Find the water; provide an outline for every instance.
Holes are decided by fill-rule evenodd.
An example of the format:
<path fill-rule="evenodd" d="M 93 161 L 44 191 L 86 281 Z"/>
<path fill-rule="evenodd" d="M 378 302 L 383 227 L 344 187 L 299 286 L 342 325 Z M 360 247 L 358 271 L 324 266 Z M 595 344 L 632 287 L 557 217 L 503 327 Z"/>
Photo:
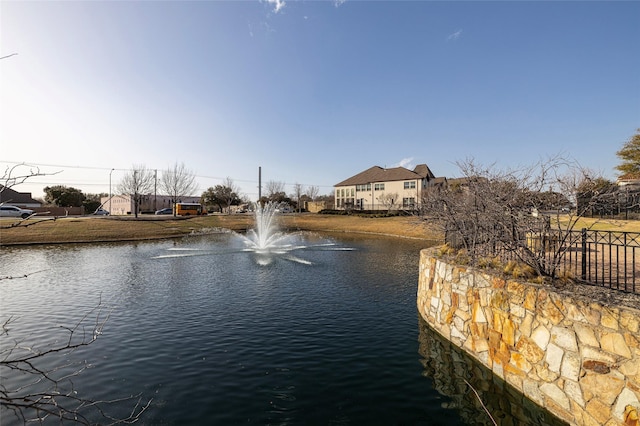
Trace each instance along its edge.
<path fill-rule="evenodd" d="M 92 366 L 72 380 L 78 397 L 107 400 L 140 394 L 145 402 L 152 400 L 139 424 L 186 425 L 214 424 L 219 425 L 251 424 L 438 425 L 491 424 L 469 391 L 442 384 L 436 373 L 448 362 L 432 352 L 431 333 L 419 320 L 415 305 L 419 251 L 423 243 L 395 239 L 301 234 L 289 235 L 279 249 L 257 250 L 247 246 L 246 237 L 227 232 L 169 241 L 120 244 L 76 245 L 1 249 L 0 276 L 27 277 L 0 280 L 0 320 L 12 316 L 8 337 L 0 338 L 5 351 L 16 338 L 40 348 L 60 344 L 68 334 L 67 330 L 100 303 L 103 316 L 109 314 L 103 333 L 94 343 L 71 354 L 50 358 L 41 366 L 50 368 L 62 362 L 88 361 Z M 133 408 L 135 399 L 106 405 L 109 415 L 124 417 Z M 2 379 L 4 387 L 24 383 L 25 377 L 12 373 Z M 1 420 L 2 425 L 23 424 L 3 409 Z M 83 322 L 89 331 L 95 319 L 95 312 Z M 476 385 L 481 391 L 486 375 Z"/>

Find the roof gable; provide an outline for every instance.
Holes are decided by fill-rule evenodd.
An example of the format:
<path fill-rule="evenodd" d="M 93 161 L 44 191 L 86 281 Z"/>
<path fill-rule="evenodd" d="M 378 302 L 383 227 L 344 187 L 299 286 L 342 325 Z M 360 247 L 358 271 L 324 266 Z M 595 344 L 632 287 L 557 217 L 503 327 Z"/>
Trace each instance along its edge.
<path fill-rule="evenodd" d="M 42 204 L 38 201 L 33 199 L 31 193 L 24 193 L 18 192 L 10 188 L 5 187 L 0 184 L 0 203 L 25 204 Z"/>
<path fill-rule="evenodd" d="M 414 169 L 414 173 L 416 173 L 424 178 L 428 179 L 428 180 L 436 178 L 435 177 L 435 175 L 434 175 L 426 164 L 418 164 Z"/>

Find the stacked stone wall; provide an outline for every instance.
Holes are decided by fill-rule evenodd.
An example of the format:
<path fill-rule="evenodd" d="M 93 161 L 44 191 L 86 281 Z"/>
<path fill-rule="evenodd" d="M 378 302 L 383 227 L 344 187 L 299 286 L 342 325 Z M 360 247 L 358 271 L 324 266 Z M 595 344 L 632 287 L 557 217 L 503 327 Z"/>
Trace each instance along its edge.
<path fill-rule="evenodd" d="M 507 279 L 468 267 L 448 263 L 433 256 L 431 250 L 423 250 L 421 254 L 417 302 L 419 312 L 428 324 L 444 337 L 464 350 L 527 397 L 563 420 L 575 425 L 618 425 L 639 426 L 640 400 L 640 309 L 599 301 L 576 292 L 570 293 L 547 286 Z"/>

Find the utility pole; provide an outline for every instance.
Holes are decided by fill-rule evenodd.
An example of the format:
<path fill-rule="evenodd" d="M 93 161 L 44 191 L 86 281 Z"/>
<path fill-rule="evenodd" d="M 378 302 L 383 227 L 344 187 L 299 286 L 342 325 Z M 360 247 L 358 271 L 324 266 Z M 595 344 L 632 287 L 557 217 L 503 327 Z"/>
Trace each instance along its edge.
<path fill-rule="evenodd" d="M 134 214 L 137 219 L 138 216 L 138 187 L 139 185 L 137 179 L 137 170 L 133 170 L 134 184 Z"/>
<path fill-rule="evenodd" d="M 261 183 L 261 166 L 259 166 L 258 175 L 258 202 L 260 202 L 262 196 L 261 195 L 262 184 Z"/>
<path fill-rule="evenodd" d="M 112 192 L 111 188 L 112 188 L 111 184 L 112 180 L 111 181 L 112 172 L 115 170 L 112 168 L 109 174 L 109 212 L 110 216 L 112 213 L 111 206 Z"/>
<path fill-rule="evenodd" d="M 157 169 L 154 169 L 154 211 L 158 210 L 157 209 Z"/>

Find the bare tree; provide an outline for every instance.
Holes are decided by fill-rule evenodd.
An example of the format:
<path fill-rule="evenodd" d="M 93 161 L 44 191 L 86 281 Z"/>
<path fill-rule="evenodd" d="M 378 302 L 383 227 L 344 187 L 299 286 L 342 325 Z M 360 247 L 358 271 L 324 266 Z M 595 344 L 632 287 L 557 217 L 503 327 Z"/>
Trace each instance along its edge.
<path fill-rule="evenodd" d="M 316 201 L 314 200 L 318 197 L 319 191 L 319 187 L 314 185 L 311 185 L 307 187 L 306 193 L 311 200 L 312 201 Z"/>
<path fill-rule="evenodd" d="M 267 196 L 270 200 L 271 199 L 277 194 L 284 193 L 285 186 L 284 182 L 271 180 L 266 183 L 266 190 Z"/>
<path fill-rule="evenodd" d="M 378 197 L 378 201 L 384 206 L 385 206 L 388 211 L 390 211 L 394 209 L 399 200 L 398 201 L 399 196 L 398 193 L 386 193 Z"/>
<path fill-rule="evenodd" d="M 259 201 L 263 205 L 269 202 L 273 203 L 277 203 L 290 205 L 291 199 L 285 192 L 285 183 L 278 181 L 268 181 L 266 184 L 267 196 L 263 196 Z"/>
<path fill-rule="evenodd" d="M 231 213 L 231 208 L 230 210 L 231 205 L 236 205 L 241 201 L 240 197 L 240 189 L 230 177 L 226 177 L 221 184 L 227 189 L 224 193 L 224 198 L 227 208 L 228 213 Z"/>
<path fill-rule="evenodd" d="M 118 187 L 119 192 L 124 195 L 130 195 L 134 203 L 134 214 L 137 219 L 140 207 L 143 197 L 150 194 L 154 186 L 155 180 L 155 174 L 153 170 L 148 169 L 143 165 L 133 165 L 132 170 L 123 177 Z"/>
<path fill-rule="evenodd" d="M 160 188 L 165 194 L 170 196 L 172 205 L 179 202 L 182 197 L 193 195 L 197 190 L 197 185 L 195 181 L 195 176 L 191 171 L 187 169 L 183 162 L 179 164 L 177 162 L 162 173 L 160 181 Z"/>
<path fill-rule="evenodd" d="M 301 196 L 302 196 L 304 192 L 304 188 L 302 184 L 296 182 L 293 186 L 293 192 L 292 197 L 296 202 L 296 204 L 298 212 L 302 211 L 301 210 Z"/>
<path fill-rule="evenodd" d="M 501 250 L 507 251 L 532 268 L 541 276 L 555 277 L 561 260 L 576 234 L 571 232 L 584 212 L 611 196 L 609 190 L 599 192 L 580 189 L 587 182 L 594 182 L 599 180 L 589 177 L 589 172 L 573 162 L 558 156 L 538 162 L 532 166 L 516 170 L 498 170 L 493 166 L 481 166 L 470 160 L 457 163 L 464 177 L 457 179 L 451 179 L 447 187 L 433 188 L 425 192 L 422 201 L 422 212 L 427 220 L 440 227 L 450 245 L 463 249 L 470 261 L 474 263 Z M 553 234 L 553 245 L 532 244 L 533 239 L 546 240 Z M 569 209 L 577 201 L 578 207 Z"/>
<path fill-rule="evenodd" d="M 96 307 L 86 314 L 72 327 L 63 327 L 67 336 L 59 345 L 40 348 L 36 344 L 11 339 L 10 332 L 14 319 L 10 318 L 5 320 L 0 331 L 0 376 L 4 379 L 19 374 L 22 380 L 20 386 L 6 387 L 7 380 L 0 381 L 0 417 L 12 415 L 19 421 L 26 423 L 36 422 L 41 423 L 54 419 L 61 423 L 66 421 L 84 424 L 112 424 L 135 423 L 150 405 L 151 400 L 143 404 L 140 395 L 133 397 L 134 405 L 128 416 L 121 418 L 109 415 L 109 407 L 115 407 L 126 401 L 131 401 L 132 397 L 107 400 L 95 400 L 81 395 L 74 387 L 73 381 L 89 367 L 86 361 L 78 362 L 64 361 L 54 367 L 42 367 L 50 364 L 50 358 L 57 357 L 62 360 L 67 359 L 74 351 L 94 343 L 102 333 L 104 327 L 109 318 L 109 314 L 104 314 L 100 302 Z"/>

